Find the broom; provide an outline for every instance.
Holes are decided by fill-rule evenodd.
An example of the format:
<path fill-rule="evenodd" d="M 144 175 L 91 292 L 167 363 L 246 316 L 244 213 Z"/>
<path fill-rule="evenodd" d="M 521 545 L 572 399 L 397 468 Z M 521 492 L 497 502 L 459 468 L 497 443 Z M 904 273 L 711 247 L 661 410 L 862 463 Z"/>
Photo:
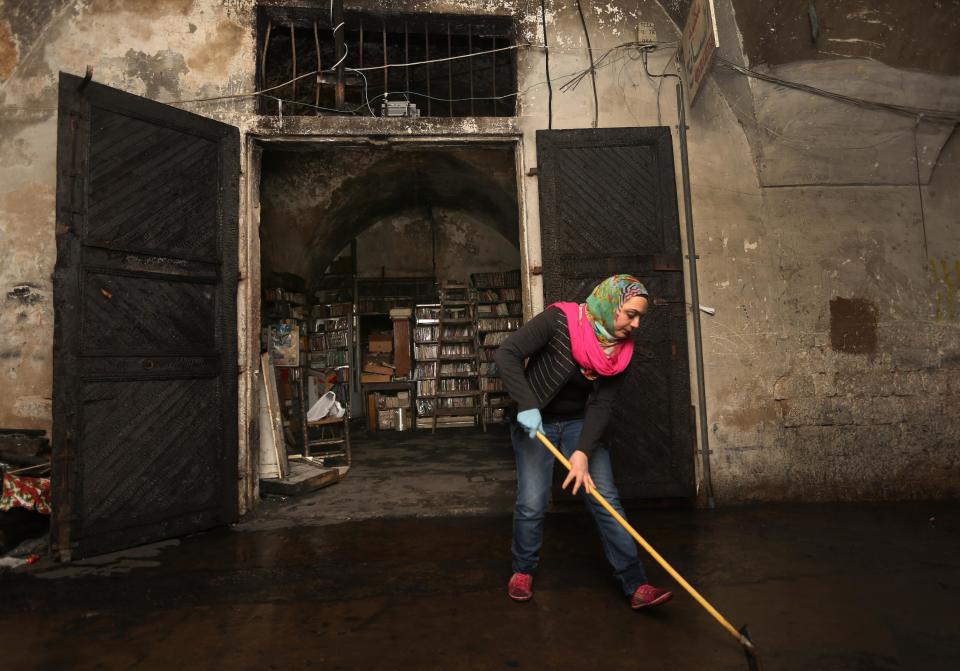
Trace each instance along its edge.
<path fill-rule="evenodd" d="M 695 600 L 730 634 L 740 643 L 744 650 L 750 671 L 761 671 L 761 665 L 756 647 L 750 638 L 745 625 L 738 631 L 645 540 L 599 493 L 595 488 L 591 488 L 590 493 L 627 531 Z M 537 437 L 553 454 L 569 472 L 571 464 L 543 433 L 537 432 Z"/>

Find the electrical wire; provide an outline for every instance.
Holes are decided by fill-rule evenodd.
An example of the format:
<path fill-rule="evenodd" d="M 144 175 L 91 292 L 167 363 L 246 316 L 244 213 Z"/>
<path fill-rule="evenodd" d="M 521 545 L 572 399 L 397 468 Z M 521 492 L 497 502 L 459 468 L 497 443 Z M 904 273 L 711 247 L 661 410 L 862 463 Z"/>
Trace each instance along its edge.
<path fill-rule="evenodd" d="M 296 77 L 280 84 L 264 89 L 248 92 L 243 92 L 218 96 L 199 98 L 167 101 L 163 104 L 171 104 L 169 105 L 204 102 L 210 102 L 224 100 L 259 96 L 284 87 L 288 86 L 294 82 L 308 77 L 312 77 L 323 72 L 329 72 L 329 70 L 315 70 Z"/>
<path fill-rule="evenodd" d="M 406 97 L 415 96 L 439 102 L 457 102 L 501 100 L 517 96 L 521 96 L 540 86 L 547 85 L 551 82 L 543 81 L 531 85 L 522 90 L 497 96 L 492 96 L 457 98 L 446 98 L 433 96 L 410 90 L 400 90 L 381 93 L 352 109 L 338 109 L 323 107 L 309 103 L 265 95 L 263 97 L 290 105 L 296 105 L 318 110 L 342 114 L 354 114 L 365 107 L 369 108 L 369 104 L 388 95 L 402 95 Z M 586 74 L 585 70 L 578 71 L 555 76 L 550 81 L 554 82 Z M 260 95 L 263 93 L 242 94 L 245 95 Z M 290 81 L 280 86 L 288 85 Z"/>
<path fill-rule="evenodd" d="M 370 112 L 371 116 L 376 116 L 373 109 L 370 104 L 369 92 L 368 85 L 368 81 L 364 73 L 360 71 L 353 68 L 345 68 L 346 70 L 351 71 L 357 72 L 363 79 L 364 85 L 364 98 L 366 106 Z"/>
<path fill-rule="evenodd" d="M 540 0 L 541 14 L 543 25 L 543 35 L 544 45 L 543 43 L 545 62 L 545 73 L 548 90 L 548 129 L 552 129 L 552 113 L 553 91 L 550 79 L 549 58 L 550 50 L 548 45 L 546 16 L 545 9 L 545 0 Z"/>
<path fill-rule="evenodd" d="M 509 46 L 454 56 L 407 63 L 390 63 L 382 65 L 359 68 L 355 70 L 362 71 L 382 70 L 386 68 L 393 68 L 410 67 L 476 57 L 506 51 L 515 50 L 527 45 L 509 45 Z"/>
<path fill-rule="evenodd" d="M 589 34 L 586 24 L 584 13 L 583 13 L 580 0 L 576 0 L 576 4 L 583 30 L 587 47 L 587 52 L 590 64 L 589 72 L 591 77 L 594 102 L 594 114 L 592 127 L 596 129 L 598 125 L 599 107 L 598 96 L 596 86 L 596 77 L 595 68 L 590 41 Z"/>
<path fill-rule="evenodd" d="M 333 72 L 337 66 L 330 68 L 314 70 L 303 74 L 277 85 L 268 88 L 250 92 L 244 92 L 219 96 L 168 101 L 164 104 L 180 104 L 217 101 L 231 99 L 256 96 L 288 86 L 294 82 L 320 74 Z M 512 45 L 510 46 L 462 55 L 401 64 L 391 64 L 359 68 L 346 68 L 358 73 L 394 67 L 409 67 L 487 55 L 493 53 L 517 49 L 525 45 Z"/>
<path fill-rule="evenodd" d="M 657 119 L 658 126 L 662 125 L 661 96 L 662 87 L 663 83 L 666 78 L 673 77 L 680 81 L 679 74 L 666 73 L 671 63 L 676 63 L 676 59 L 679 49 L 673 52 L 672 57 L 668 59 L 660 75 L 650 73 L 647 60 L 648 50 L 641 50 L 641 58 L 646 76 L 650 79 L 659 78 L 659 82 L 656 89 Z"/>
<path fill-rule="evenodd" d="M 591 68 L 583 69 L 569 76 L 572 78 L 561 87 L 561 92 L 568 92 L 576 89 L 586 76 L 602 68 L 614 64 L 623 58 L 624 54 L 620 54 L 610 62 L 606 61 L 613 52 L 634 47 L 640 49 L 647 49 L 651 51 L 656 51 L 663 48 L 669 48 L 663 43 L 655 43 L 631 41 L 619 44 L 605 50 L 602 54 L 593 64 Z M 629 54 L 629 50 L 625 53 Z"/>
<path fill-rule="evenodd" d="M 960 111 L 943 110 L 894 104 L 853 97 L 822 89 L 809 85 L 795 82 L 752 70 L 727 60 L 719 56 L 715 56 L 718 62 L 724 67 L 749 77 L 830 99 L 839 102 L 879 111 L 884 111 L 934 122 L 955 124 L 960 122 Z"/>
<path fill-rule="evenodd" d="M 331 72 L 331 69 L 310 71 L 277 85 L 268 88 L 250 92 L 242 92 L 218 96 L 168 101 L 164 102 L 171 105 L 210 102 L 251 97 L 262 96 L 279 101 L 283 100 L 289 104 L 295 104 L 319 110 L 340 113 L 354 113 L 349 110 L 339 110 L 315 105 L 308 103 L 283 99 L 275 96 L 268 96 L 264 94 L 289 86 L 294 82 L 326 72 Z M 412 94 L 444 102 L 478 100 L 500 100 L 515 96 L 522 95 L 542 85 L 551 86 L 553 82 L 584 76 L 589 70 L 578 70 L 578 71 L 562 74 L 545 81 L 536 83 L 521 91 L 495 96 L 452 99 L 438 98 L 415 92 L 396 91 L 390 93 L 405 94 Z M 450 60 L 446 58 L 440 58 L 406 64 L 396 64 L 397 66 L 410 65 L 419 65 Z M 481 56 L 497 51 L 503 51 L 517 46 L 479 52 L 475 52 L 468 56 Z M 639 43 L 627 42 L 606 50 L 605 54 L 621 48 L 632 46 Z M 383 65 L 369 68 L 349 68 L 359 74 L 363 70 L 383 70 Z M 370 102 L 384 96 L 381 94 L 370 99 Z M 366 106 L 366 102 L 355 109 L 359 110 Z M 536 47 L 539 45 L 523 45 L 522 46 Z M 457 56 L 452 58 L 461 58 L 464 56 Z"/>

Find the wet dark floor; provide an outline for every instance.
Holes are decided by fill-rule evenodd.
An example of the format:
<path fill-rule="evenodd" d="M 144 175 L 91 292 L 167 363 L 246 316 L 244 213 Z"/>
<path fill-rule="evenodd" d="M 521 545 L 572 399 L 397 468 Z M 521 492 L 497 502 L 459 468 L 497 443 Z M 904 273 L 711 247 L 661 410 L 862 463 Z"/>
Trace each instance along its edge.
<path fill-rule="evenodd" d="M 508 516 L 375 520 L 258 531 L 220 530 L 74 565 L 0 576 L 0 648 L 5 669 L 472 669 L 603 670 L 636 669 L 747 669 L 738 645 L 685 594 L 651 614 L 631 612 L 609 575 L 589 519 L 578 512 L 550 516 L 535 601 L 517 605 L 505 597 L 510 529 Z M 905 505 L 776 507 L 720 510 L 631 510 L 631 518 L 652 543 L 737 626 L 747 621 L 768 670 L 960 669 L 960 507 L 956 504 Z M 658 583 L 669 584 L 661 570 L 650 568 Z"/>

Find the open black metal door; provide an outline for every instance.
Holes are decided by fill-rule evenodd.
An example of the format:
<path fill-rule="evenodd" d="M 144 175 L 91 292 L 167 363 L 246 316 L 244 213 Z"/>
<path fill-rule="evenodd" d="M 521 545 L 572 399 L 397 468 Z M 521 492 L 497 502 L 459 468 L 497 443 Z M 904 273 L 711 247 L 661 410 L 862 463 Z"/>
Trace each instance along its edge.
<path fill-rule="evenodd" d="M 544 289 L 546 305 L 558 300 L 584 300 L 597 282 L 615 273 L 632 273 L 646 284 L 653 300 L 647 315 L 634 333 L 636 349 L 625 379 L 623 393 L 606 433 L 621 494 L 624 498 L 688 497 L 695 495 L 695 445 L 693 439 L 683 279 L 672 142 L 668 127 L 537 131 L 537 140 Z"/>
<path fill-rule="evenodd" d="M 236 521 L 238 506 L 236 301 L 239 186 L 239 131 L 234 127 L 61 73 L 59 103 L 55 296 L 52 551 L 63 559 L 73 559 L 175 536 Z"/>

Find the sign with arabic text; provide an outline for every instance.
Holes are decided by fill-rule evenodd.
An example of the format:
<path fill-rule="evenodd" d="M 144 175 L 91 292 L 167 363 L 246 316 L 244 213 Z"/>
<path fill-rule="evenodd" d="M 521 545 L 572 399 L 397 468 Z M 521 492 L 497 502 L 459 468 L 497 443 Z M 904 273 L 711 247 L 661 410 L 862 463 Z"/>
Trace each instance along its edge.
<path fill-rule="evenodd" d="M 714 8 L 712 0 L 693 0 L 687 18 L 681 38 L 681 46 L 680 63 L 687 89 L 689 104 L 692 105 L 700 89 L 705 76 L 708 71 L 719 42 L 716 32 L 716 24 Z"/>

